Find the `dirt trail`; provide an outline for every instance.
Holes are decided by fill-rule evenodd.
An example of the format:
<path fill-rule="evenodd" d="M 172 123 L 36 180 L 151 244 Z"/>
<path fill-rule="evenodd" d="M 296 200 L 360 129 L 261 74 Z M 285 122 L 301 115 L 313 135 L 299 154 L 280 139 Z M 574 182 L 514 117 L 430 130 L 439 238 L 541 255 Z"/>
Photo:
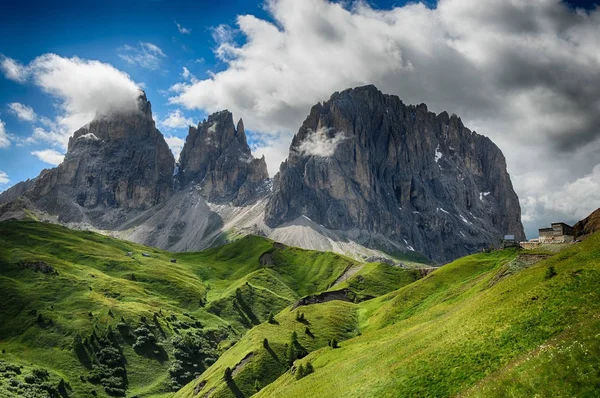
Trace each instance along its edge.
<path fill-rule="evenodd" d="M 338 277 L 330 287 L 331 288 L 349 279 L 363 268 L 364 264 L 359 264 L 359 265 L 348 267 L 343 273 L 340 277 Z"/>
<path fill-rule="evenodd" d="M 246 363 L 250 361 L 253 357 L 255 353 L 250 352 L 237 364 L 235 366 L 232 370 L 232 377 L 234 377 L 242 370 Z"/>

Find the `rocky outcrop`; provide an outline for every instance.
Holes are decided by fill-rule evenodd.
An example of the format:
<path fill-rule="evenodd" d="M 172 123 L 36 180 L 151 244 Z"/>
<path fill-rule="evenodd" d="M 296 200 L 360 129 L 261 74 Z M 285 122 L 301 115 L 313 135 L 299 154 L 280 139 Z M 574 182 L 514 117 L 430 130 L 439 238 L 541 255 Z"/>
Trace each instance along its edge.
<path fill-rule="evenodd" d="M 579 238 L 585 236 L 590 235 L 599 231 L 600 231 L 600 208 L 593 212 L 586 218 L 578 222 L 574 226 L 574 232 L 575 236 Z"/>
<path fill-rule="evenodd" d="M 31 200 L 38 208 L 59 216 L 60 222 L 89 222 L 98 228 L 112 228 L 120 224 L 130 211 L 147 209 L 167 199 L 171 194 L 173 187 L 174 158 L 163 136 L 156 128 L 152 118 L 151 105 L 142 92 L 138 100 L 138 109 L 126 112 L 117 112 L 110 115 L 98 115 L 92 122 L 75 132 L 69 141 L 68 151 L 59 167 L 43 171 L 34 181 L 26 182 L 27 186 L 18 185 L 1 195 L 8 199 L 21 195 Z M 119 209 L 107 214 L 106 209 Z"/>
<path fill-rule="evenodd" d="M 265 183 L 269 178 L 264 157 L 257 159 L 253 157 L 247 142 L 242 119 L 235 127 L 232 114 L 226 110 L 211 115 L 196 127 L 190 127 L 186 141 L 180 157 L 178 180 L 182 188 L 190 184 L 196 184 L 200 186 L 202 194 L 209 202 L 218 203 L 231 202 L 235 205 L 241 205 L 256 200 L 265 194 Z"/>
<path fill-rule="evenodd" d="M 428 111 L 426 105 L 411 106 L 403 104 L 397 96 L 383 94 L 372 85 L 334 93 L 327 102 L 313 106 L 309 115 L 293 139 L 288 158 L 282 165 L 274 181 L 273 195 L 266 207 L 265 222 L 271 227 L 277 227 L 303 216 L 331 230 L 344 231 L 368 246 L 379 246 L 373 237 L 381 235 L 397 243 L 407 251 L 418 251 L 439 262 L 444 262 L 495 244 L 503 234 L 514 234 L 519 239 L 525 239 L 520 219 L 520 206 L 508 175 L 504 156 L 492 141 L 467 129 L 459 117 L 444 112 L 438 115 Z"/>

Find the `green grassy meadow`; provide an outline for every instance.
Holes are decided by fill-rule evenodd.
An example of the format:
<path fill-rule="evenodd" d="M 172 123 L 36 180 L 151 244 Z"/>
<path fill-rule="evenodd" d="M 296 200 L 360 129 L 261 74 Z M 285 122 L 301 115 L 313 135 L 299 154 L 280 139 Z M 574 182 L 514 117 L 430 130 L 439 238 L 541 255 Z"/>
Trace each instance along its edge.
<path fill-rule="evenodd" d="M 121 396 L 154 397 L 412 397 L 599 396 L 600 384 L 600 234 L 558 252 L 507 249 L 463 257 L 426 275 L 417 269 L 404 269 L 381 263 L 361 263 L 339 255 L 287 247 L 259 237 L 248 236 L 218 248 L 196 253 L 170 253 L 93 233 L 72 230 L 56 225 L 33 222 L 0 222 L 0 285 L 3 298 L 0 305 L 0 396 L 57 397 Z M 295 307 L 301 298 L 314 295 L 336 299 Z M 332 286 L 348 268 L 359 268 L 358 272 Z"/>

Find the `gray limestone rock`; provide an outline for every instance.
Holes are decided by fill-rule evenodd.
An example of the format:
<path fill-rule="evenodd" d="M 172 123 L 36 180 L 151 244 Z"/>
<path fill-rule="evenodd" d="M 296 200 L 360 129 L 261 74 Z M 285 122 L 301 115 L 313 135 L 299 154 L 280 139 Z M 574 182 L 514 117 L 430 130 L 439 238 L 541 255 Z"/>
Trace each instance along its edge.
<path fill-rule="evenodd" d="M 211 115 L 196 127 L 190 127 L 188 136 L 180 156 L 178 180 L 182 189 L 192 183 L 200 186 L 202 194 L 209 202 L 218 203 L 231 202 L 236 205 L 241 205 L 258 199 L 264 195 L 265 183 L 269 178 L 264 157 L 257 159 L 253 157 L 247 142 L 242 119 L 235 127 L 232 114 L 226 110 Z"/>
<path fill-rule="evenodd" d="M 60 222 L 88 222 L 99 228 L 112 228 L 121 223 L 129 212 L 147 209 L 169 198 L 173 188 L 173 178 L 174 158 L 163 136 L 156 128 L 152 116 L 150 103 L 142 92 L 138 100 L 138 109 L 130 112 L 98 116 L 88 125 L 75 132 L 69 141 L 67 153 L 63 162 L 55 168 L 43 171 L 36 179 L 18 184 L 1 195 L 0 199 L 12 200 L 14 196 L 24 196 L 33 202 L 40 209 L 59 216 Z"/>
<path fill-rule="evenodd" d="M 329 101 L 315 105 L 292 141 L 288 159 L 283 163 L 274 181 L 273 195 L 266 207 L 265 222 L 272 228 L 303 215 L 329 229 L 339 231 L 358 231 L 366 246 L 378 246 L 368 237 L 380 233 L 410 251 L 417 251 L 438 262 L 445 262 L 496 244 L 501 236 L 510 233 L 523 240 L 524 234 L 520 219 L 520 206 L 508 175 L 504 155 L 491 140 L 467 129 L 459 117 L 444 112 L 438 115 L 428 111 L 426 105 L 405 105 L 397 96 L 385 95 L 372 85 L 333 93 Z"/>

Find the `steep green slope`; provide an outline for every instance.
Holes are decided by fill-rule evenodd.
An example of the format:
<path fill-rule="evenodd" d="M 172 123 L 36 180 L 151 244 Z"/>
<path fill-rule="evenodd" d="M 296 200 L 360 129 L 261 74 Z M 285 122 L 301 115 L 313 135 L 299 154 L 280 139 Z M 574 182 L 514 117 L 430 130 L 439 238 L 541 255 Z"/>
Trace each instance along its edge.
<path fill-rule="evenodd" d="M 0 222 L 0 291 L 4 294 L 0 312 L 0 374 L 0 396 L 22 395 L 27 391 L 32 394 L 43 386 L 55 388 L 63 378 L 68 396 L 76 397 L 117 395 L 167 396 L 200 374 L 251 328 L 266 321 L 269 313 L 277 313 L 304 295 L 325 289 L 355 262 L 342 256 L 287 247 L 262 238 L 250 236 L 220 248 L 198 253 L 170 253 L 88 232 L 74 231 L 56 225 L 33 222 Z M 44 369 L 40 377 L 28 377 L 34 368 Z"/>
<path fill-rule="evenodd" d="M 292 344 L 292 333 L 296 333 L 298 342 L 296 346 L 298 357 L 322 347 L 326 347 L 333 337 L 341 341 L 357 335 L 357 304 L 339 301 L 332 301 L 318 305 L 304 306 L 294 310 L 287 308 L 277 315 L 272 323 L 264 323 L 252 329 L 235 345 L 220 357 L 218 361 L 196 380 L 185 387 L 176 394 L 177 397 L 190 397 L 209 393 L 212 398 L 223 397 L 250 396 L 259 389 L 272 382 L 289 369 L 289 348 Z M 233 380 L 228 382 L 224 378 L 226 368 L 233 370 Z M 296 319 L 299 313 L 303 313 L 303 320 Z"/>
<path fill-rule="evenodd" d="M 363 334 L 342 343 L 339 349 L 322 348 L 295 362 L 297 367 L 310 361 L 315 372 L 298 380 L 291 370 L 258 392 L 257 397 L 278 396 L 305 397 L 309 390 L 311 397 L 341 396 L 348 397 L 451 396 L 462 394 L 469 396 L 597 396 L 599 389 L 600 362 L 597 358 L 600 332 L 598 318 L 600 307 L 600 235 L 595 235 L 584 242 L 522 269 L 509 272 L 512 260 L 518 255 L 518 251 L 508 250 L 465 257 L 443 267 L 418 281 L 387 295 L 359 304 L 359 328 Z"/>
<path fill-rule="evenodd" d="M 299 344 L 298 349 L 304 355 L 328 345 L 333 338 L 341 342 L 358 334 L 358 304 L 335 300 L 315 305 L 291 306 L 284 309 L 276 316 L 274 322 L 261 324 L 250 331 L 199 378 L 177 393 L 176 397 L 190 397 L 208 394 L 214 398 L 220 397 L 249 396 L 270 383 L 289 370 L 291 366 L 289 349 L 292 333 L 296 332 Z M 401 286 L 408 285 L 421 277 L 421 273 L 416 270 L 407 270 L 381 263 L 369 263 L 359 266 L 360 270 L 347 280 L 331 288 L 330 292 L 348 288 L 358 301 L 392 291 Z M 228 381 L 224 378 L 227 367 L 233 370 L 233 379 Z M 323 288 L 328 285 L 324 283 L 319 287 Z M 267 347 L 263 345 L 267 338 Z"/>

